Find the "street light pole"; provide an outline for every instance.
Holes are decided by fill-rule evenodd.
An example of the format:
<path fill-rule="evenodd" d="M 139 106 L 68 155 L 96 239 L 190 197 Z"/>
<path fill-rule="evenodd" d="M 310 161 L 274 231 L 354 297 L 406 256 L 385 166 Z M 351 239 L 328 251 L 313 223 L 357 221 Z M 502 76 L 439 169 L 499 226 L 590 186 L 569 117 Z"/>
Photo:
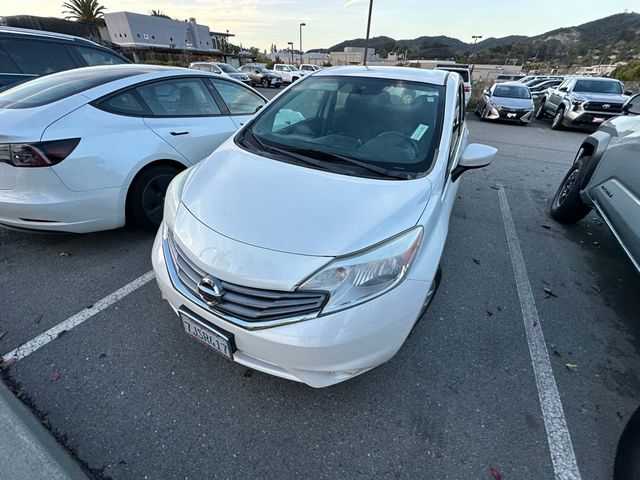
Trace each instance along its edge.
<path fill-rule="evenodd" d="M 370 30 L 371 20 L 372 14 L 373 0 L 370 0 L 368 17 L 367 30 L 365 43 L 364 58 L 363 65 L 365 66 L 367 65 L 368 47 L 370 34 Z"/>
<path fill-rule="evenodd" d="M 475 46 L 478 40 L 484 38 L 480 35 L 472 35 L 472 38 L 474 41 L 473 45 Z M 475 64 L 471 65 L 470 76 L 474 73 L 473 72 Z M 475 56 L 475 51 L 474 54 Z"/>
<path fill-rule="evenodd" d="M 299 28 L 300 26 L 300 64 L 304 63 L 303 62 L 303 56 L 302 37 L 302 27 L 306 26 L 306 23 L 300 23 Z"/>
<path fill-rule="evenodd" d="M 288 44 L 290 47 L 291 62 L 293 65 L 294 60 L 293 53 L 294 42 L 288 42 Z"/>

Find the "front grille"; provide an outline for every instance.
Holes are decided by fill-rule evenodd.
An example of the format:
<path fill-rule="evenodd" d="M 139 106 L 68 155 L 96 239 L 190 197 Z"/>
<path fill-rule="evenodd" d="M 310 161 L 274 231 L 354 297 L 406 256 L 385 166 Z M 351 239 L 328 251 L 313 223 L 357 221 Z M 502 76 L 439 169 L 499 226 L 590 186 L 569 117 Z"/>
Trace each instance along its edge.
<path fill-rule="evenodd" d="M 591 101 L 585 103 L 583 107 L 585 110 L 594 111 L 600 111 L 604 113 L 622 113 L 623 104 L 621 103 L 599 102 L 595 102 Z M 609 105 L 609 108 L 604 108 L 604 105 Z"/>
<path fill-rule="evenodd" d="M 260 289 L 233 284 L 221 280 L 223 291 L 220 301 L 213 306 L 207 306 L 208 309 L 225 317 L 229 316 L 252 322 L 262 322 L 318 313 L 324 305 L 329 295 L 324 292 L 288 292 Z M 170 235 L 167 241 L 175 269 L 179 280 L 195 297 L 200 298 L 197 289 L 199 282 L 208 275 L 191 262 L 176 244 Z"/>

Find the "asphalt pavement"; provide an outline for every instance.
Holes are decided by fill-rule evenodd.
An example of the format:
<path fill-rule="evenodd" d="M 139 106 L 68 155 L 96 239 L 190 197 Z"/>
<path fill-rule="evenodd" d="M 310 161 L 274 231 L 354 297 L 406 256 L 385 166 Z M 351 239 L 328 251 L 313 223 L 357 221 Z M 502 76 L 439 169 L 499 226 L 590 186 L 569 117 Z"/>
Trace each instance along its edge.
<path fill-rule="evenodd" d="M 548 216 L 548 204 L 585 134 L 551 131 L 547 122 L 536 122 L 527 127 L 485 123 L 469 118 L 471 141 L 493 145 L 500 151 L 491 167 L 463 175 L 443 260 L 443 281 L 435 300 L 399 353 L 390 362 L 354 379 L 326 389 L 316 389 L 249 370 L 226 361 L 184 335 L 179 322 L 153 281 L 136 283 L 133 291 L 4 369 L 5 380 L 39 414 L 79 461 L 97 478 L 232 478 L 320 478 L 539 479 L 554 478 L 554 466 L 534 369 L 520 291 L 514 276 L 514 259 L 505 230 L 505 210 L 513 220 L 538 317 L 535 326 L 543 337 L 581 479 L 610 479 L 616 441 L 640 398 L 640 328 L 637 322 L 638 275 L 602 221 L 593 214 L 573 228 L 557 224 Z M 148 273 L 153 235 L 133 228 L 87 235 L 42 235 L 0 230 L 0 343 L 2 356 Z"/>

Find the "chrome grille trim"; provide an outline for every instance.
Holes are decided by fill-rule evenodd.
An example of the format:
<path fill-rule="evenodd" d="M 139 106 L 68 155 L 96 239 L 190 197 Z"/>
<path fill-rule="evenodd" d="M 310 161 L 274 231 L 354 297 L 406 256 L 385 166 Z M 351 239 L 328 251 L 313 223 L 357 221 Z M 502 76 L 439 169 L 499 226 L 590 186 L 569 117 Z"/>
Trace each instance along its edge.
<path fill-rule="evenodd" d="M 290 292 L 271 290 L 266 290 L 243 286 L 221 281 L 224 291 L 221 302 L 212 307 L 206 304 L 197 293 L 197 285 L 208 274 L 192 263 L 170 237 L 163 240 L 162 245 L 168 272 L 173 286 L 184 296 L 202 308 L 231 323 L 249 330 L 267 328 L 299 322 L 317 317 L 329 296 L 327 292 Z"/>

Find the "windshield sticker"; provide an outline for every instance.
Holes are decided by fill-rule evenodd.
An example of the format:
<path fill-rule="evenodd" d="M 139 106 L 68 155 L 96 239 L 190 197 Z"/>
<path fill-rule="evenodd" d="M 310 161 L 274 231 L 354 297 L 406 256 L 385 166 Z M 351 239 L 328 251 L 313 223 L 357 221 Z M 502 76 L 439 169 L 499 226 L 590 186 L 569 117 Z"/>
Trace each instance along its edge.
<path fill-rule="evenodd" d="M 416 141 L 419 141 L 427 131 L 429 127 L 428 126 L 423 124 L 419 124 L 415 131 L 413 133 L 410 138 Z"/>

